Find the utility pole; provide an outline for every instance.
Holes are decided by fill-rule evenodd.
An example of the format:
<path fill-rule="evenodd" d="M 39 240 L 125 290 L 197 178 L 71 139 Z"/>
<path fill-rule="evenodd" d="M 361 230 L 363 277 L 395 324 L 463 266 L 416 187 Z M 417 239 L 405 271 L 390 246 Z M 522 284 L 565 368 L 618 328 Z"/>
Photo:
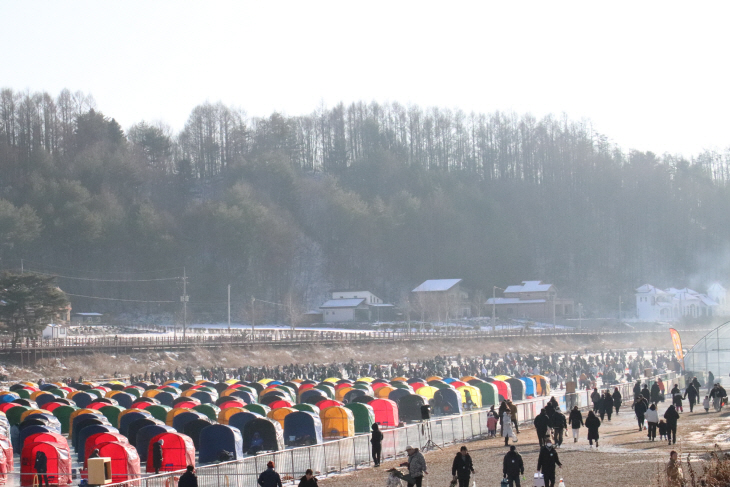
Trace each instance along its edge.
<path fill-rule="evenodd" d="M 619 317 L 618 315 L 619 320 L 619 324 L 621 323 L 622 317 L 622 299 L 620 295 L 619 298 Z"/>
<path fill-rule="evenodd" d="M 496 291 L 497 287 L 493 285 L 492 311 L 491 323 L 493 327 L 494 330 L 495 325 L 496 305 Z"/>
<path fill-rule="evenodd" d="M 24 274 L 24 262 L 22 258 L 21 261 L 21 274 Z"/>
<path fill-rule="evenodd" d="M 582 332 L 582 304 L 580 303 L 578 304 L 579 318 L 579 332 Z"/>
<path fill-rule="evenodd" d="M 229 284 L 227 288 L 228 292 L 228 301 L 227 305 L 228 313 L 227 312 L 228 318 L 228 330 L 230 334 L 231 328 L 231 285 Z"/>
<path fill-rule="evenodd" d="M 183 285 L 183 296 L 180 298 L 183 303 L 183 339 L 187 338 L 186 337 L 187 310 L 187 303 L 189 298 L 186 291 L 187 287 L 187 282 L 186 269 L 184 266 Z"/>
<path fill-rule="evenodd" d="M 251 298 L 251 316 L 252 336 L 252 340 L 254 335 L 255 327 L 255 298 L 253 295 Z"/>

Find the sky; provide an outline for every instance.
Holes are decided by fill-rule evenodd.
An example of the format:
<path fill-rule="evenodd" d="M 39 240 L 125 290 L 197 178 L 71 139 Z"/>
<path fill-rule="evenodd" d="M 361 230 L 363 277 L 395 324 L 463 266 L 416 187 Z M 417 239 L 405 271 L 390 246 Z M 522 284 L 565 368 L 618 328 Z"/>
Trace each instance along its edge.
<path fill-rule="evenodd" d="M 163 122 L 180 131 L 193 107 L 209 100 L 242 109 L 250 116 L 267 116 L 276 111 L 290 116 L 308 114 L 319 108 L 358 101 L 395 102 L 479 112 L 510 111 L 541 117 L 551 113 L 590 122 L 595 129 L 623 148 L 691 156 L 705 149 L 722 150 L 730 147 L 729 32 L 726 26 L 730 2 L 619 2 L 389 1 L 146 1 L 0 0 L 0 88 L 58 93 L 64 88 L 92 93 L 102 113 L 115 118 L 126 128 L 142 120 Z"/>

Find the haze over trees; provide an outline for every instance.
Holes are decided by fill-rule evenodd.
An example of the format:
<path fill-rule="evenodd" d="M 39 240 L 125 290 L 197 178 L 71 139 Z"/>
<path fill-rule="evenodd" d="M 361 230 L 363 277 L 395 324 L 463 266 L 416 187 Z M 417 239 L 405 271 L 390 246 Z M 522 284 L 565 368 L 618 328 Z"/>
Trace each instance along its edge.
<path fill-rule="evenodd" d="M 17 268 L 22 257 L 37 269 L 71 276 L 137 278 L 148 276 L 150 280 L 131 285 L 105 281 L 58 280 L 63 289 L 71 294 L 174 303 L 139 303 L 73 298 L 75 308 L 115 311 L 153 312 L 179 309 L 180 282 L 151 279 L 180 275 L 185 265 L 192 313 L 224 313 L 227 284 L 237 304 L 257 299 L 317 306 L 328 288 L 369 288 L 391 302 L 400 302 L 406 292 L 427 278 L 464 278 L 467 286 L 487 291 L 529 279 L 543 279 L 595 309 L 616 307 L 618 294 L 628 297 L 639 284 L 684 285 L 713 257 L 725 255 L 730 237 L 730 153 L 705 152 L 690 158 L 622 150 L 585 123 L 551 115 L 542 119 L 508 113 L 485 114 L 392 104 L 360 103 L 318 109 L 310 115 L 290 117 L 275 113 L 266 118 L 250 118 L 240 111 L 220 104 L 203 104 L 194 108 L 180 134 L 160 124 L 141 122 L 125 130 L 87 95 L 64 90 L 57 96 L 4 89 L 0 94 L 0 257 L 4 268 Z"/>

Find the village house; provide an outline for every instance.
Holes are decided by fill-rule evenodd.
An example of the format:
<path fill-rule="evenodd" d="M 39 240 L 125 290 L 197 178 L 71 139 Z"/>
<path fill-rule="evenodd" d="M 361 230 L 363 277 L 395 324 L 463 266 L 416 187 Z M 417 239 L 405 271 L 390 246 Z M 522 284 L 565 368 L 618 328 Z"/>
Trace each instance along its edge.
<path fill-rule="evenodd" d="M 668 288 L 664 290 L 655 287 L 649 284 L 645 284 L 635 290 L 636 301 L 636 318 L 641 321 L 675 321 L 687 316 L 694 318 L 715 316 L 719 304 L 709 296 L 687 288 Z"/>
<path fill-rule="evenodd" d="M 567 298 L 557 298 L 557 288 L 552 284 L 545 284 L 540 281 L 522 281 L 522 285 L 511 285 L 504 289 L 503 297 L 488 298 L 486 305 L 494 307 L 495 315 L 502 318 L 523 319 L 542 322 L 552 322 L 556 319 L 570 317 L 574 315 L 574 300 Z"/>
<path fill-rule="evenodd" d="M 428 320 L 432 321 L 445 322 L 451 319 L 471 317 L 471 304 L 469 300 L 469 293 L 462 285 L 462 279 L 435 279 L 425 281 L 412 291 L 411 305 L 417 313 L 420 313 L 422 321 Z"/>
<path fill-rule="evenodd" d="M 394 319 L 394 312 L 395 308 L 392 304 L 384 303 L 383 300 L 369 291 L 347 290 L 335 290 L 331 292 L 331 299 L 320 306 L 324 323 L 364 322 L 379 321 L 389 321 Z"/>
<path fill-rule="evenodd" d="M 713 316 L 730 316 L 730 292 L 723 286 L 719 283 L 713 283 L 708 289 L 707 296 L 718 304 Z"/>

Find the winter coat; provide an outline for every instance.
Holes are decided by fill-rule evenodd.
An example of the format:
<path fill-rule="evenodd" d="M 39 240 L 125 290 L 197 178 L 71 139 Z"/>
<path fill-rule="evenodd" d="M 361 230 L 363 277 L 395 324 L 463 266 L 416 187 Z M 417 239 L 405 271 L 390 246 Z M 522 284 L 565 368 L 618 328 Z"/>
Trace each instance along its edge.
<path fill-rule="evenodd" d="M 312 479 L 307 479 L 306 475 L 301 478 L 299 482 L 298 487 L 318 487 L 317 478 L 315 477 L 310 478 Z"/>
<path fill-rule="evenodd" d="M 650 409 L 646 411 L 645 416 L 646 421 L 650 423 L 658 423 L 659 421 L 659 417 L 658 412 L 655 408 L 654 410 Z"/>
<path fill-rule="evenodd" d="M 408 462 L 409 475 L 413 478 L 421 477 L 427 469 L 425 459 L 423 455 L 420 451 L 416 450 L 412 455 L 409 455 Z"/>
<path fill-rule="evenodd" d="M 638 380 L 635 384 L 633 389 L 634 397 L 641 395 L 641 388 L 640 383 Z"/>
<path fill-rule="evenodd" d="M 697 389 L 691 384 L 689 384 L 685 390 L 684 399 L 689 399 L 690 403 L 696 403 L 699 395 Z"/>
<path fill-rule="evenodd" d="M 544 413 L 540 413 L 533 421 L 535 427 L 538 433 L 542 434 L 546 433 L 550 423 L 549 417 Z"/>
<path fill-rule="evenodd" d="M 613 397 L 609 394 L 605 394 L 603 397 L 604 406 L 607 411 L 609 411 L 613 408 L 614 404 Z"/>
<path fill-rule="evenodd" d="M 159 469 L 162 467 L 163 459 L 163 452 L 162 445 L 160 445 L 158 441 L 153 446 L 153 456 L 152 461 L 154 469 Z"/>
<path fill-rule="evenodd" d="M 566 418 L 562 413 L 556 412 L 550 419 L 550 427 L 555 429 L 559 428 L 563 429 L 567 428 Z"/>
<path fill-rule="evenodd" d="M 612 396 L 613 402 L 615 407 L 620 407 L 620 406 L 622 402 L 622 396 L 619 391 L 614 391 L 613 395 Z"/>
<path fill-rule="evenodd" d="M 510 416 L 506 413 L 505 413 L 502 418 L 502 436 L 505 437 L 511 437 L 512 435 L 512 425 Z"/>
<path fill-rule="evenodd" d="M 595 439 L 595 440 L 599 439 L 599 432 L 598 432 L 601 422 L 598 417 L 594 416 L 588 417 L 585 421 L 585 425 L 588 430 L 588 439 Z"/>
<path fill-rule="evenodd" d="M 381 447 L 381 443 L 384 437 L 383 433 L 375 426 L 373 426 L 371 433 L 371 437 L 370 441 L 373 446 L 373 447 L 377 448 Z"/>
<path fill-rule="evenodd" d="M 272 468 L 270 467 L 263 471 L 260 475 L 258 479 L 258 485 L 262 487 L 282 487 L 282 483 L 279 474 Z"/>
<path fill-rule="evenodd" d="M 458 476 L 458 478 L 469 478 L 474 471 L 472 459 L 468 453 L 465 457 L 461 453 L 457 453 L 452 463 L 452 476 Z"/>
<path fill-rule="evenodd" d="M 666 422 L 662 422 L 664 421 L 658 423 L 658 425 L 659 435 L 662 436 L 667 435 L 667 426 Z"/>
<path fill-rule="evenodd" d="M 659 401 L 660 391 L 659 385 L 656 383 L 654 383 L 651 388 L 650 397 L 651 397 L 651 401 L 655 403 Z"/>
<path fill-rule="evenodd" d="M 670 460 L 667 465 L 666 470 L 668 485 L 671 487 L 680 487 L 683 483 L 684 478 L 682 469 L 679 461 Z"/>
<path fill-rule="evenodd" d="M 544 475 L 554 473 L 556 465 L 562 466 L 559 460 L 557 452 L 552 448 L 542 447 L 540 451 L 537 468 L 537 470 L 542 472 Z"/>
<path fill-rule="evenodd" d="M 572 410 L 569 417 L 569 421 L 572 429 L 578 429 L 582 426 L 584 425 L 582 415 L 580 411 L 578 410 Z"/>
<path fill-rule="evenodd" d="M 679 416 L 674 406 L 670 406 L 664 414 L 664 418 L 666 421 L 668 427 L 676 427 Z"/>
<path fill-rule="evenodd" d="M 709 398 L 705 398 L 703 401 L 703 408 L 708 409 L 709 409 L 710 405 L 710 401 Z"/>
<path fill-rule="evenodd" d="M 641 395 L 648 401 L 650 400 L 651 396 L 651 394 L 648 388 L 646 387 L 644 387 L 641 391 Z"/>
<path fill-rule="evenodd" d="M 197 476 L 192 472 L 187 471 L 181 475 L 178 482 L 178 487 L 198 487 Z"/>
<path fill-rule="evenodd" d="M 643 416 L 646 412 L 647 410 L 647 406 L 646 402 L 642 401 L 638 401 L 640 402 L 635 403 L 634 408 L 637 417 Z"/>
<path fill-rule="evenodd" d="M 520 454 L 515 451 L 510 451 L 505 454 L 503 461 L 503 475 L 508 476 L 516 477 L 520 475 L 524 474 L 524 467 L 523 460 Z"/>
<path fill-rule="evenodd" d="M 498 421 L 496 417 L 492 415 L 490 415 L 487 421 L 487 426 L 488 430 L 496 430 L 497 425 Z"/>
<path fill-rule="evenodd" d="M 44 452 L 38 452 L 35 459 L 34 468 L 37 473 L 47 473 L 47 458 Z"/>
<path fill-rule="evenodd" d="M 601 394 L 594 390 L 590 397 L 592 402 L 595 404 L 599 402 L 601 399 Z"/>

